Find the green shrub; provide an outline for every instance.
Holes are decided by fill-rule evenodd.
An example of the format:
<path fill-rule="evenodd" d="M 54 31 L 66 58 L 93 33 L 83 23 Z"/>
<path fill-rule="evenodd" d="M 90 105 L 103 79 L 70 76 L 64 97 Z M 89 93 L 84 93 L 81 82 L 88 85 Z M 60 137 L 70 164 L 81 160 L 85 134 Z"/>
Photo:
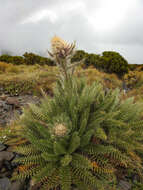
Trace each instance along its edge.
<path fill-rule="evenodd" d="M 54 64 L 54 63 L 51 59 L 43 57 L 40 56 L 33 53 L 27 53 L 27 52 L 23 55 L 24 57 L 25 64 L 30 65 L 38 64 L 42 65 L 47 64 L 45 65 L 53 66 Z"/>
<path fill-rule="evenodd" d="M 76 62 L 80 61 L 85 58 L 85 57 L 89 54 L 82 50 L 77 50 L 71 60 L 71 62 Z"/>
<path fill-rule="evenodd" d="M 72 61 L 80 61 L 85 58 L 84 63 L 85 66 L 84 67 L 86 68 L 90 66 L 94 66 L 96 68 L 105 72 L 112 73 L 114 73 L 120 76 L 121 76 L 128 72 L 129 69 L 134 69 L 136 68 L 135 64 L 134 66 L 128 65 L 128 63 L 119 53 L 111 51 L 107 51 L 103 52 L 103 55 L 93 54 L 94 53 L 89 54 L 83 51 L 84 50 L 78 50 L 80 51 L 76 51 L 75 55 L 73 56 Z"/>
<path fill-rule="evenodd" d="M 11 63 L 16 64 L 14 65 L 19 65 L 24 64 L 24 58 L 21 56 L 13 56 L 11 59 Z"/>
<path fill-rule="evenodd" d="M 102 68 L 102 60 L 100 56 L 101 55 L 92 54 L 88 54 L 86 57 L 85 62 L 84 60 L 84 64 L 87 66 L 89 66 L 93 65 L 95 68 L 100 69 Z"/>
<path fill-rule="evenodd" d="M 14 64 L 17 65 L 23 64 L 24 62 L 24 58 L 21 56 L 15 56 L 5 55 L 1 55 L 0 57 L 0 61 L 1 61 Z"/>
<path fill-rule="evenodd" d="M 128 73 L 128 63 L 119 53 L 112 51 L 107 51 L 103 52 L 103 53 L 102 57 L 101 57 L 103 61 L 102 64 L 103 69 L 107 72 L 111 73 L 115 73 L 120 76 L 122 76 L 126 73 Z"/>
<path fill-rule="evenodd" d="M 137 64 L 129 64 L 128 66 L 130 71 L 134 71 L 140 66 Z"/>
<path fill-rule="evenodd" d="M 4 54 L 0 56 L 0 61 L 4 62 L 11 63 L 11 56 L 9 55 Z"/>
<path fill-rule="evenodd" d="M 54 66 L 54 62 L 50 59 L 49 58 L 41 57 L 40 60 L 39 64 L 42 65 Z"/>
<path fill-rule="evenodd" d="M 27 53 L 27 52 L 22 56 L 24 56 L 25 64 L 30 65 L 38 64 L 40 62 L 40 58 L 38 56 L 34 56 L 36 55 L 32 53 Z"/>

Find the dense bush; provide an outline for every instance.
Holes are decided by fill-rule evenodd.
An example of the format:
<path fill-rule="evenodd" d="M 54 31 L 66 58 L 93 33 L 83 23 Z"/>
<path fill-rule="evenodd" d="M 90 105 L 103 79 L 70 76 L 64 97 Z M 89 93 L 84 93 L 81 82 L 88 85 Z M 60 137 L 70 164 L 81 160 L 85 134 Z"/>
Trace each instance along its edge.
<path fill-rule="evenodd" d="M 86 68 L 90 66 L 95 66 L 93 67 L 100 69 L 98 68 L 102 68 L 101 67 L 102 58 L 101 60 L 100 55 L 94 54 L 89 54 L 82 50 L 78 50 L 78 52 L 77 50 L 71 61 L 74 62 L 80 61 L 84 59 L 84 62 L 83 62 Z"/>
<path fill-rule="evenodd" d="M 12 56 L 10 60 L 12 61 L 10 62 L 16 65 L 20 65 L 25 63 L 24 58 L 21 56 Z"/>
<path fill-rule="evenodd" d="M 109 51 L 103 52 L 103 54 L 102 55 L 94 54 L 89 54 L 83 51 L 84 50 L 81 50 L 77 51 L 72 59 L 74 61 L 79 61 L 83 59 L 84 59 L 84 64 L 86 68 L 90 66 L 93 66 L 98 69 L 109 73 L 114 73 L 120 76 L 121 76 L 128 72 L 129 69 L 133 69 L 132 70 L 136 68 L 136 65 L 129 66 L 128 62 L 118 53 L 117 52 Z"/>
<path fill-rule="evenodd" d="M 89 54 L 82 50 L 77 50 L 71 60 L 72 62 L 76 62 L 80 61 L 85 58 L 85 57 Z"/>
<path fill-rule="evenodd" d="M 33 53 L 27 53 L 27 52 L 22 56 L 17 56 L 5 55 L 1 55 L 0 57 L 0 61 L 8 63 L 13 63 L 11 64 L 19 65 L 23 64 L 32 65 L 37 64 L 42 65 L 47 64 L 45 65 L 53 66 L 54 64 L 52 60 L 48 58 L 37 55 Z"/>
<path fill-rule="evenodd" d="M 1 61 L 14 64 L 17 65 L 23 64 L 24 62 L 24 58 L 21 56 L 15 56 L 5 55 L 1 55 L 0 57 L 0 61 Z"/>
<path fill-rule="evenodd" d="M 128 73 L 128 63 L 119 53 L 112 51 L 105 51 L 104 53 L 103 51 L 102 57 L 103 63 L 102 61 L 102 66 L 105 71 L 111 73 L 115 73 L 119 75 L 120 76 L 125 75 L 123 74 Z"/>
<path fill-rule="evenodd" d="M 42 65 L 46 64 L 50 66 L 54 65 L 54 64 L 52 60 L 48 58 L 42 57 L 33 53 L 27 53 L 27 52 L 22 56 L 24 56 L 24 60 L 25 64 L 30 65 L 38 64 Z"/>
<path fill-rule="evenodd" d="M 100 56 L 101 55 L 93 54 L 88 54 L 86 57 L 85 61 L 84 62 L 86 66 L 91 66 L 92 64 L 95 68 L 99 69 L 102 69 L 102 61 L 103 61 Z"/>
<path fill-rule="evenodd" d="M 4 62 L 11 63 L 11 58 L 12 56 L 4 54 L 0 56 L 0 61 Z"/>
<path fill-rule="evenodd" d="M 138 64 L 130 64 L 128 65 L 129 69 L 129 70 L 133 71 L 137 69 L 139 66 Z"/>

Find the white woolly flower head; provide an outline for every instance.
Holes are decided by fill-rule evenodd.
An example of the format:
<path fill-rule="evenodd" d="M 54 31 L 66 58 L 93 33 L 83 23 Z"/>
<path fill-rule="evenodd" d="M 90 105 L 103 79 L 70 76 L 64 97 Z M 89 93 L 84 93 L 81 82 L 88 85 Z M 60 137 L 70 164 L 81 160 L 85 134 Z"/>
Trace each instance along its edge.
<path fill-rule="evenodd" d="M 59 52 L 60 48 L 61 50 L 67 47 L 68 45 L 65 41 L 60 38 L 56 36 L 54 36 L 51 41 L 52 51 L 53 54 L 57 54 L 55 53 Z"/>
<path fill-rule="evenodd" d="M 73 51 L 75 47 L 75 42 L 72 44 L 68 44 L 67 42 L 60 38 L 56 36 L 54 36 L 51 41 L 51 46 L 52 52 L 49 52 L 48 50 L 49 55 L 52 57 L 56 57 L 65 59 L 67 56 L 72 55 Z"/>
<path fill-rule="evenodd" d="M 67 134 L 68 130 L 66 126 L 64 124 L 60 123 L 61 124 L 56 124 L 53 129 L 54 136 L 61 137 L 63 137 Z"/>

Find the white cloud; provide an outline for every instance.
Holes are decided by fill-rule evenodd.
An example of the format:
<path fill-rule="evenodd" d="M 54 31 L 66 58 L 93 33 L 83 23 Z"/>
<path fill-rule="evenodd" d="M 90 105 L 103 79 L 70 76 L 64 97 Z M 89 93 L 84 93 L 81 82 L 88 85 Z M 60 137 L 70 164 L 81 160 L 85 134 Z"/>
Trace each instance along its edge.
<path fill-rule="evenodd" d="M 111 0 L 105 1 L 106 0 L 101 0 L 98 9 L 95 11 L 87 12 L 87 17 L 89 22 L 97 32 L 107 32 L 112 31 L 117 27 L 121 25 L 123 21 L 128 15 L 129 11 L 131 11 L 135 6 L 135 1 L 131 0 L 118 0 L 120 1 L 115 0 Z"/>
<path fill-rule="evenodd" d="M 50 22 L 54 23 L 57 19 L 58 18 L 56 13 L 54 11 L 48 10 L 40 10 L 42 11 L 38 11 L 22 21 L 21 24 L 34 23 L 36 23 L 44 19 L 48 19 Z"/>
<path fill-rule="evenodd" d="M 43 20 L 48 20 L 52 23 L 54 23 L 59 19 L 63 17 L 68 16 L 69 18 L 69 13 L 70 15 L 72 11 L 73 12 L 79 10 L 81 11 L 85 9 L 85 4 L 81 1 L 76 2 L 76 0 L 73 4 L 73 2 L 68 2 L 64 3 L 64 7 L 63 4 L 61 4 L 51 8 L 52 9 L 45 9 L 39 10 L 34 13 L 33 13 L 21 22 L 21 24 L 33 23 L 35 24 Z"/>

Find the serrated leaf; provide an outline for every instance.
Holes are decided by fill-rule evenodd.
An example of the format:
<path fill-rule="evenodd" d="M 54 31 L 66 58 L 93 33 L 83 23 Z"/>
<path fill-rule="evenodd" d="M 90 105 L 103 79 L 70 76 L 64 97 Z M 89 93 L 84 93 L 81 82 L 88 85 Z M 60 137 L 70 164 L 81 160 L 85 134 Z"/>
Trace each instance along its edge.
<path fill-rule="evenodd" d="M 106 140 L 107 138 L 107 136 L 103 128 L 99 127 L 101 128 L 97 128 L 95 133 L 95 137 L 97 137 L 103 140 Z"/>
<path fill-rule="evenodd" d="M 68 166 L 69 164 L 72 160 L 72 156 L 70 155 L 65 155 L 61 160 L 62 167 L 63 166 Z"/>
<path fill-rule="evenodd" d="M 83 147 L 89 144 L 90 141 L 93 134 L 94 134 L 94 130 L 90 130 L 86 132 L 84 136 L 83 134 L 83 138 L 82 136 L 80 146 Z"/>
<path fill-rule="evenodd" d="M 55 154 L 57 155 L 66 154 L 66 152 L 67 152 L 65 147 L 64 146 L 61 142 L 55 141 L 53 146 Z"/>
<path fill-rule="evenodd" d="M 71 138 L 71 139 L 68 151 L 69 154 L 73 153 L 80 145 L 80 137 L 78 136 L 78 132 L 74 132 Z"/>
<path fill-rule="evenodd" d="M 59 159 L 59 157 L 58 156 L 54 154 L 50 154 L 46 152 L 44 153 L 42 153 L 41 156 L 47 161 L 52 161 L 52 162 L 60 160 Z"/>

